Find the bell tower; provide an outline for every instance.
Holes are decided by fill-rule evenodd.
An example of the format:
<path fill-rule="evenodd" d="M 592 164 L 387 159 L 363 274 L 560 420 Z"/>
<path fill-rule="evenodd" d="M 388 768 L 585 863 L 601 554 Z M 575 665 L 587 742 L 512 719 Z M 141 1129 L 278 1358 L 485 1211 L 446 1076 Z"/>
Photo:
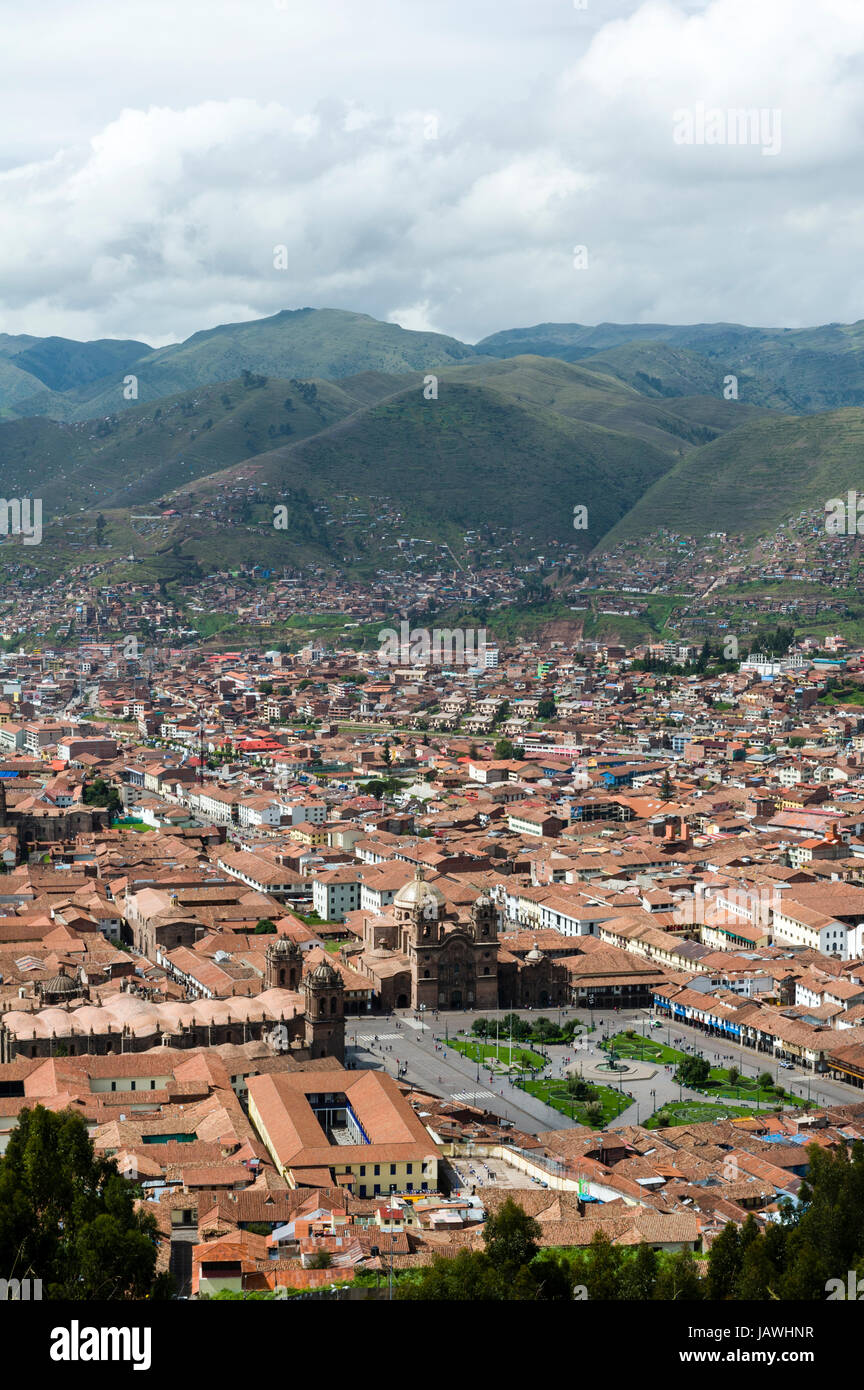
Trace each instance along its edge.
<path fill-rule="evenodd" d="M 268 944 L 265 956 L 265 989 L 282 988 L 298 992 L 301 986 L 302 968 L 302 953 L 299 946 L 285 937 L 280 937 Z"/>
<path fill-rule="evenodd" d="M 486 894 L 481 894 L 472 905 L 471 912 L 471 929 L 474 941 L 492 943 L 497 941 L 499 927 L 497 910 L 491 898 Z"/>
<path fill-rule="evenodd" d="M 342 1061 L 344 1057 L 344 981 L 340 973 L 327 961 L 323 961 L 306 975 L 304 983 L 306 1000 L 305 1015 L 305 1040 L 312 1058 L 330 1056 Z"/>

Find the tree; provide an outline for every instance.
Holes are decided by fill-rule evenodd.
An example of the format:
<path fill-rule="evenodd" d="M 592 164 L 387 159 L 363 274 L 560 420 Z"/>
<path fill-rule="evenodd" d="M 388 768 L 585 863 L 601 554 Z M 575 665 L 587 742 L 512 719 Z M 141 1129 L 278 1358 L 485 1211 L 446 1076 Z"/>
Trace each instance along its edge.
<path fill-rule="evenodd" d="M 741 1234 L 735 1222 L 729 1222 L 714 1240 L 709 1250 L 709 1268 L 707 1284 L 707 1296 L 712 1301 L 725 1301 L 735 1297 L 736 1286 L 741 1272 L 743 1257 L 741 1246 Z"/>
<path fill-rule="evenodd" d="M 153 1215 L 136 1209 L 137 1187 L 120 1176 L 113 1160 L 96 1158 L 83 1118 L 69 1111 L 52 1112 L 39 1105 L 21 1111 L 0 1164 L 0 1269 L 4 1278 L 39 1277 L 49 1299 L 112 1300 L 167 1296 L 170 1280 L 156 1275 L 157 1233 Z"/>
<path fill-rule="evenodd" d="M 542 1042 L 558 1034 L 558 1027 L 552 1021 L 542 1016 L 534 1022 L 532 1033 L 538 1042 Z"/>
<path fill-rule="evenodd" d="M 508 761 L 512 759 L 514 755 L 514 747 L 511 741 L 505 737 L 496 741 L 494 748 L 494 757 L 498 760 Z"/>
<path fill-rule="evenodd" d="M 681 1084 L 696 1088 L 704 1086 L 710 1077 L 710 1064 L 705 1058 L 698 1056 L 687 1056 L 680 1061 L 677 1068 L 676 1078 Z"/>
<path fill-rule="evenodd" d="M 621 1297 L 623 1253 L 621 1247 L 613 1246 L 608 1236 L 598 1228 L 594 1234 L 588 1251 L 589 1259 L 588 1269 L 584 1281 L 587 1286 L 590 1301 L 614 1300 Z"/>
<path fill-rule="evenodd" d="M 497 1270 L 513 1274 L 522 1266 L 529 1264 L 538 1251 L 537 1240 L 541 1233 L 539 1224 L 531 1217 L 511 1198 L 507 1198 L 497 1213 L 487 1219 L 484 1230 L 484 1242 L 490 1259 Z"/>
<path fill-rule="evenodd" d="M 774 1081 L 772 1075 L 769 1071 L 763 1071 L 758 1078 L 758 1085 L 761 1090 L 769 1090 L 773 1089 Z"/>
<path fill-rule="evenodd" d="M 622 1271 L 621 1282 L 621 1298 L 634 1301 L 647 1301 L 652 1298 L 658 1275 L 658 1260 L 656 1251 L 649 1245 L 644 1244 L 639 1246 L 634 1258 L 627 1262 Z"/>
<path fill-rule="evenodd" d="M 253 934 L 275 934 L 277 930 L 275 923 L 270 919 L 259 919 Z"/>
<path fill-rule="evenodd" d="M 666 1301 L 693 1301 L 702 1299 L 705 1295 L 704 1289 L 688 1251 L 679 1251 L 672 1255 L 660 1272 L 655 1287 L 653 1298 Z"/>
<path fill-rule="evenodd" d="M 431 1265 L 416 1282 L 398 1284 L 395 1296 L 397 1300 L 462 1302 L 471 1301 L 499 1301 L 502 1297 L 500 1285 L 494 1266 L 486 1253 L 463 1250 L 454 1258 L 435 1256 Z"/>
<path fill-rule="evenodd" d="M 101 777 L 96 777 L 92 783 L 84 784 L 82 791 L 82 799 L 84 804 L 107 808 L 111 820 L 118 818 L 122 810 L 122 805 L 118 791 Z"/>
<path fill-rule="evenodd" d="M 727 1070 L 727 1077 L 729 1085 L 734 1086 L 736 1085 L 740 1077 L 740 1072 L 738 1067 L 734 1065 L 731 1065 Z"/>
<path fill-rule="evenodd" d="M 310 1262 L 308 1267 L 314 1269 L 327 1269 L 332 1267 L 333 1263 L 332 1256 L 329 1251 L 322 1249 L 314 1254 Z"/>
<path fill-rule="evenodd" d="M 578 1102 L 593 1102 L 597 1100 L 597 1090 L 582 1078 L 570 1076 L 564 1085 L 568 1095 Z"/>
<path fill-rule="evenodd" d="M 512 1012 L 507 1014 L 502 1018 L 498 1035 L 502 1039 L 511 1035 L 515 1040 L 521 1041 L 525 1040 L 530 1036 L 531 1028 L 530 1023 L 521 1019 L 516 1013 Z"/>
<path fill-rule="evenodd" d="M 104 516 L 100 513 L 97 517 L 95 525 L 95 531 L 96 543 L 99 547 L 103 544 L 106 527 L 106 522 Z"/>
<path fill-rule="evenodd" d="M 545 698 L 538 701 L 537 715 L 538 719 L 545 720 L 554 718 L 557 712 L 555 703 L 553 698 Z"/>

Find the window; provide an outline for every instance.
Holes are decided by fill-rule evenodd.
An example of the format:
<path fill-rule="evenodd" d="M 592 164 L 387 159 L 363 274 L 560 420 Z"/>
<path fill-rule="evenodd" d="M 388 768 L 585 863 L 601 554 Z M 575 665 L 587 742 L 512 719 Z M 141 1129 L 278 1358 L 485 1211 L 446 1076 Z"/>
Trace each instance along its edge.
<path fill-rule="evenodd" d="M 395 1175 L 396 1171 L 396 1165 L 391 1163 L 390 1167 L 390 1171 L 391 1175 Z"/>
<path fill-rule="evenodd" d="M 409 1162 L 406 1166 L 406 1174 L 412 1174 L 413 1170 L 413 1164 Z"/>
<path fill-rule="evenodd" d="M 380 1164 L 374 1164 L 374 1175 L 379 1177 L 380 1173 Z M 376 1193 L 379 1189 L 376 1185 Z"/>
<path fill-rule="evenodd" d="M 361 1164 L 359 1172 L 361 1177 L 365 1177 L 366 1173 L 366 1166 Z"/>

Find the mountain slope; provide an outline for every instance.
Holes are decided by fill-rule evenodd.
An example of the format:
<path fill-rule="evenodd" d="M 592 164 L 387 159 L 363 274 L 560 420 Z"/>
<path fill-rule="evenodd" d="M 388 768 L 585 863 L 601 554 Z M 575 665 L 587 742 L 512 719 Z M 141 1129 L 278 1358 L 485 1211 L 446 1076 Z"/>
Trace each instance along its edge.
<path fill-rule="evenodd" d="M 409 331 L 366 315 L 331 309 L 284 310 L 269 318 L 219 326 L 193 335 L 185 342 L 145 353 L 134 365 L 139 402 L 152 402 L 169 395 L 236 378 L 245 370 L 277 377 L 340 379 L 365 372 L 425 371 L 474 356 L 473 348 L 440 334 Z M 15 402 L 18 413 L 47 414 L 77 422 L 127 409 L 131 403 L 123 398 L 123 372 L 114 371 L 64 394 L 61 402 L 53 391 Z"/>
<path fill-rule="evenodd" d="M 826 502 L 852 488 L 864 492 L 864 409 L 853 408 L 809 417 L 772 417 L 747 423 L 702 448 L 690 452 L 647 491 L 604 540 L 610 544 L 625 537 L 646 535 L 660 527 L 684 534 L 702 535 L 714 530 L 749 536 L 761 534 L 808 507 L 823 511 Z"/>
<path fill-rule="evenodd" d="M 635 499 L 671 466 L 670 455 L 634 437 L 509 400 L 485 385 L 443 380 L 438 401 L 424 399 L 420 383 L 407 387 L 393 400 L 357 413 L 320 435 L 258 457 L 195 484 L 195 494 L 224 500 L 242 479 L 257 490 L 265 509 L 279 502 L 284 489 L 301 490 L 325 499 L 342 489 L 361 499 L 387 497 L 398 500 L 413 535 L 422 535 L 424 526 L 443 538 L 464 528 L 494 524 L 519 535 L 523 552 L 547 538 L 568 539 L 576 548 L 592 546 L 624 513 Z M 573 507 L 588 507 L 588 530 L 573 530 Z"/>
<path fill-rule="evenodd" d="M 864 404 L 864 320 L 849 325 L 833 324 L 802 329 L 756 328 L 733 324 L 666 325 L 660 324 L 601 325 L 545 324 L 499 332 L 476 344 L 477 353 L 506 357 L 528 353 L 591 364 L 599 356 L 603 368 L 648 391 L 654 378 L 662 395 L 708 393 L 718 389 L 727 374 L 739 376 L 739 398 L 791 413 L 808 413 Z"/>
<path fill-rule="evenodd" d="M 444 375 L 452 380 L 477 382 L 517 402 L 633 435 L 678 455 L 688 446 L 705 443 L 723 428 L 733 427 L 728 410 L 725 422 L 712 427 L 705 422 L 691 420 L 677 409 L 678 403 L 650 400 L 638 389 L 608 374 L 592 358 L 589 366 L 526 354 L 498 362 L 482 359 L 445 370 Z"/>
<path fill-rule="evenodd" d="M 258 385 L 232 381 L 162 399 L 158 405 L 137 405 L 126 412 L 80 425 L 40 418 L 0 422 L 0 466 L 7 495 L 40 496 L 47 513 L 53 516 L 89 507 L 102 508 L 142 505 L 187 480 L 206 475 L 269 449 L 280 439 L 301 439 L 314 434 L 362 406 L 393 391 L 393 377 L 361 378 L 355 393 L 352 383 L 273 381 Z"/>

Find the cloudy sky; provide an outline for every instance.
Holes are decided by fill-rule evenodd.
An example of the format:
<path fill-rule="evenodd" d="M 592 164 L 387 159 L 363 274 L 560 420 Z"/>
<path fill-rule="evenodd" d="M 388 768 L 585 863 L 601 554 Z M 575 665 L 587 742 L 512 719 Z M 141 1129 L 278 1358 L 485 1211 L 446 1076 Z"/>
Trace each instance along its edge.
<path fill-rule="evenodd" d="M 864 317 L 864 0 L 405 0 L 50 0 L 14 8 L 5 0 L 0 66 L 0 332 L 138 338 L 159 345 L 199 329 L 306 305 L 348 308 L 473 341 L 498 329 L 547 321 L 737 321 L 794 326 Z M 761 128 L 748 143 L 732 143 L 730 110 L 760 112 Z"/>

